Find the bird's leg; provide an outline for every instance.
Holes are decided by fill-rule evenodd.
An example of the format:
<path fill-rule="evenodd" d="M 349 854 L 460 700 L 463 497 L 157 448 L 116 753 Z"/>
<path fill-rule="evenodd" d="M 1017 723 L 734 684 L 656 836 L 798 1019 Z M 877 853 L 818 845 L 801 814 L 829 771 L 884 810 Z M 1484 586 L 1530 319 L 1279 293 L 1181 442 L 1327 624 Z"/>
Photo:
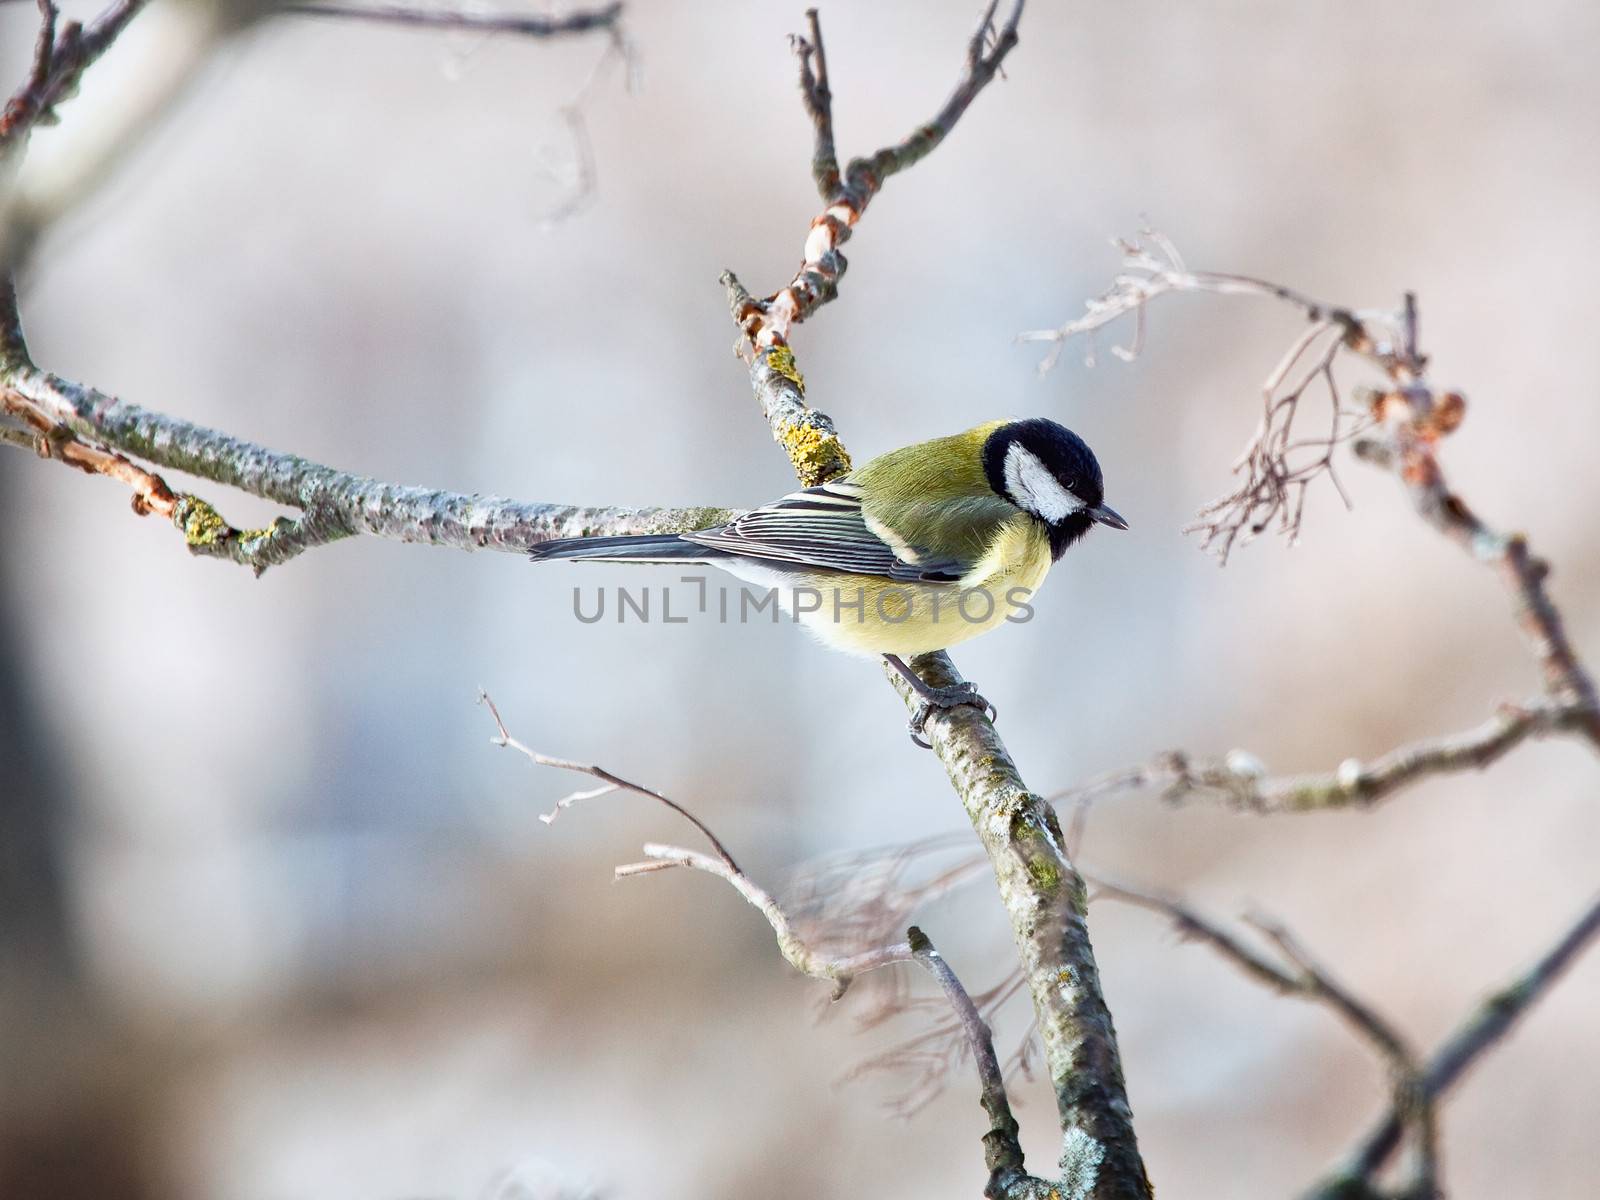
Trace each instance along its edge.
<path fill-rule="evenodd" d="M 997 709 L 978 693 L 975 683 L 967 682 L 941 687 L 932 686 L 923 681 L 904 661 L 894 654 L 886 654 L 882 657 L 908 684 L 922 701 L 908 723 L 908 731 L 914 743 L 924 748 L 931 748 L 931 743 L 925 740 L 922 735 L 927 720 L 935 709 L 946 709 L 964 705 L 971 705 L 985 712 L 992 723 L 997 717 Z"/>

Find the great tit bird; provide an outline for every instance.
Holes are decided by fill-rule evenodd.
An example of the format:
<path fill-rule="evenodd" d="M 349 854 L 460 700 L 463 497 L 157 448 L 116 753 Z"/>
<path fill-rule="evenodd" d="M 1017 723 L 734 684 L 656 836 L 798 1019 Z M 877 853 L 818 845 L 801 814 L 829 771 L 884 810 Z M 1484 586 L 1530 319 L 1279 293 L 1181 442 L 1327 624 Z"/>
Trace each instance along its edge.
<path fill-rule="evenodd" d="M 918 744 L 930 710 L 970 703 L 994 711 L 970 683 L 940 689 L 924 683 L 904 660 L 962 642 L 1022 613 L 1052 565 L 1096 523 L 1121 530 L 1129 526 L 1103 499 L 1102 471 L 1094 454 L 1079 436 L 1052 420 L 1036 419 L 992 421 L 959 434 L 890 451 L 837 479 L 784 496 L 723 526 L 679 534 L 556 539 L 534 547 L 532 560 L 573 559 L 710 565 L 778 593 L 778 601 L 822 641 L 843 651 L 885 658 L 922 699 L 909 730 Z"/>

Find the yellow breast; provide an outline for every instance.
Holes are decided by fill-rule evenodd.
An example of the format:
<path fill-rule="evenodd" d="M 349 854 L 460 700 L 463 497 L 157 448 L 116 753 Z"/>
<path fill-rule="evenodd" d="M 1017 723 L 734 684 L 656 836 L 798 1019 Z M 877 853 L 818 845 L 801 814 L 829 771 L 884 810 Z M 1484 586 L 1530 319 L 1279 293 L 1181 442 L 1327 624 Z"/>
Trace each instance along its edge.
<path fill-rule="evenodd" d="M 815 593 L 795 602 L 792 611 L 811 633 L 834 648 L 865 655 L 895 654 L 904 658 L 949 647 L 1010 621 L 1026 620 L 1031 614 L 1030 604 L 1052 563 L 1048 534 L 1039 522 L 1024 513 L 1003 524 L 978 564 L 957 583 L 900 582 L 875 576 L 830 574 L 807 577 L 801 586 Z"/>

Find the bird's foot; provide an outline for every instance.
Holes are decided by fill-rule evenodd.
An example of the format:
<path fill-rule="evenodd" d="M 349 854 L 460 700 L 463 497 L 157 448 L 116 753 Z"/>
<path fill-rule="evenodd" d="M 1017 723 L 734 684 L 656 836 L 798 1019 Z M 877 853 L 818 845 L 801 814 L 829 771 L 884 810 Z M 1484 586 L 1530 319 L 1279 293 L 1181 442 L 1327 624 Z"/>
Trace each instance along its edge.
<path fill-rule="evenodd" d="M 975 684 L 967 682 L 945 686 L 934 686 L 925 682 L 898 655 L 884 654 L 885 662 L 904 680 L 921 701 L 908 724 L 908 731 L 914 743 L 923 748 L 931 749 L 931 743 L 923 737 L 926 722 L 934 711 L 968 705 L 979 708 L 992 723 L 997 717 L 997 711 L 992 703 L 979 694 Z"/>
<path fill-rule="evenodd" d="M 923 737 L 926 723 L 933 712 L 966 705 L 980 708 L 992 723 L 997 717 L 995 706 L 979 693 L 975 684 L 967 681 L 959 684 L 943 687 L 926 687 L 918 693 L 922 701 L 908 722 L 908 732 L 914 743 L 923 748 L 931 749 L 931 743 Z"/>

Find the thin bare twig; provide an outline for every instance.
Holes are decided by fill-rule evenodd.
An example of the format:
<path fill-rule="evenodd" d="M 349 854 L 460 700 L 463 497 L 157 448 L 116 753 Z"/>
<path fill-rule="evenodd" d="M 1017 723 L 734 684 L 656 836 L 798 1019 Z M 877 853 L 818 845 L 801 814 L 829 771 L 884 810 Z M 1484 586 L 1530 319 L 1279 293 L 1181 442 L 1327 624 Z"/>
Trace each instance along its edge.
<path fill-rule="evenodd" d="M 497 728 L 497 735 L 490 740 L 492 744 L 513 750 L 525 756 L 534 764 L 588 775 L 601 781 L 606 787 L 570 795 L 558 803 L 556 809 L 542 818 L 547 824 L 552 822 L 559 811 L 579 799 L 590 798 L 615 790 L 627 791 L 659 802 L 687 820 L 708 840 L 731 873 L 742 874 L 726 847 L 702 821 L 686 808 L 657 791 L 626 780 L 599 766 L 551 757 L 534 750 L 512 736 L 506 726 L 493 700 L 485 690 L 479 689 L 478 702 L 487 707 Z"/>
<path fill-rule="evenodd" d="M 984 1137 L 986 1166 L 990 1173 L 986 1196 L 1004 1196 L 1017 1178 L 1026 1174 L 1022 1150 L 1018 1141 L 1019 1127 L 1011 1112 L 1003 1073 L 995 1051 L 991 1030 L 980 1011 L 947 962 L 918 927 L 911 925 L 906 937 L 914 959 L 934 976 L 955 1014 L 967 1043 L 980 1079 L 981 1103 L 990 1119 L 990 1131 Z"/>
<path fill-rule="evenodd" d="M 1194 797 L 1215 799 L 1237 810 L 1255 813 L 1303 813 L 1352 808 L 1371 808 L 1411 786 L 1431 777 L 1486 768 L 1531 738 L 1575 733 L 1586 736 L 1591 709 L 1582 702 L 1534 697 L 1519 705 L 1503 704 L 1490 719 L 1469 731 L 1405 744 L 1367 762 L 1349 757 L 1332 772 L 1277 777 L 1268 775 L 1263 764 L 1250 753 L 1236 749 L 1221 760 L 1195 760 L 1182 751 L 1167 751 L 1144 764 L 1109 772 L 1077 786 L 1053 793 L 1048 799 L 1057 804 L 1084 804 L 1121 792 L 1160 787 L 1163 798 L 1176 804 Z"/>
<path fill-rule="evenodd" d="M 1136 239 L 1115 241 L 1123 256 L 1122 270 L 1103 295 L 1086 302 L 1086 314 L 1055 329 L 1018 334 L 1018 341 L 1051 343 L 1051 348 L 1039 366 L 1042 373 L 1053 368 L 1068 341 L 1082 336 L 1087 344 L 1086 358 L 1092 365 L 1098 333 L 1127 316 L 1135 322 L 1131 343 L 1113 347 L 1114 356 L 1129 362 L 1138 356 L 1144 344 L 1147 307 L 1160 296 L 1188 292 L 1265 297 L 1285 301 L 1300 309 L 1310 323 L 1262 384 L 1262 415 L 1254 433 L 1232 468 L 1242 478 L 1238 487 L 1201 509 L 1198 520 L 1184 531 L 1202 533 L 1202 547 L 1225 562 L 1232 549 L 1275 527 L 1293 542 L 1299 538 L 1308 488 L 1325 475 L 1348 506 L 1349 501 L 1337 473 L 1334 452 L 1373 424 L 1370 415 L 1346 410 L 1333 371 L 1336 358 L 1369 323 L 1395 322 L 1394 314 L 1355 311 L 1328 305 L 1294 290 L 1245 275 L 1190 270 L 1171 241 L 1158 231 L 1147 229 Z M 1319 384 L 1331 411 L 1327 433 L 1302 438 L 1295 435 L 1303 400 Z"/>
<path fill-rule="evenodd" d="M 975 1002 L 925 936 L 913 925 L 905 940 L 873 946 L 848 954 L 831 953 L 826 938 L 807 936 L 781 903 L 741 869 L 718 837 L 686 808 L 657 791 L 625 780 L 598 766 L 557 759 L 536 752 L 510 734 L 493 700 L 481 690 L 478 699 L 489 710 L 498 731 L 491 743 L 520 752 L 534 764 L 582 773 L 603 780 L 603 787 L 563 798 L 555 811 L 542 817 L 547 823 L 575 801 L 622 789 L 660 802 L 693 824 L 717 851 L 715 856 L 669 844 L 645 843 L 643 860 L 614 868 L 615 878 L 626 879 L 676 868 L 693 869 L 725 880 L 767 919 L 784 959 L 805 975 L 833 983 L 833 999 L 839 999 L 859 975 L 901 962 L 916 961 L 935 977 L 955 1015 L 953 1025 L 959 1029 L 979 1071 L 983 1107 L 990 1117 L 990 1131 L 983 1137 L 991 1184 L 985 1194 L 997 1197 L 1029 1197 L 1042 1194 L 1033 1189 L 1023 1167 L 1023 1159 L 998 1060 L 980 1007 L 1001 1002 L 986 996 Z M 1013 992 L 1022 985 L 1020 975 L 1010 987 Z M 945 1036 L 942 1029 L 928 1036 Z"/>
<path fill-rule="evenodd" d="M 832 97 L 825 51 L 817 9 L 811 8 L 805 12 L 809 28 L 809 39 L 796 35 L 791 36 L 791 46 L 799 60 L 799 80 L 802 100 L 815 128 L 815 147 L 813 157 L 813 175 L 822 199 L 830 204 L 838 195 L 841 179 L 832 124 Z"/>
<path fill-rule="evenodd" d="M 839 172 L 833 138 L 832 97 L 816 11 L 807 10 L 811 38 L 792 38 L 798 59 L 802 97 L 815 129 L 813 171 L 826 208 L 813 222 L 800 269 L 789 285 L 763 300 L 755 300 L 746 293 L 738 295 L 734 316 L 756 354 L 786 344 L 790 329 L 837 295 L 838 282 L 848 264 L 839 250 L 888 178 L 918 163 L 942 143 L 1018 42 L 1018 26 L 1025 3 L 1015 0 L 1003 25 L 993 29 L 998 0 L 991 0 L 968 44 L 965 64 L 953 90 L 935 116 L 901 141 L 884 147 L 870 156 L 854 158 Z M 734 302 L 736 283 L 729 272 L 723 279 Z"/>
<path fill-rule="evenodd" d="M 1083 916 L 1081 881 L 1064 851 L 1064 840 L 1053 810 L 1027 787 L 986 715 L 967 708 L 940 711 L 926 730 L 989 857 L 1017 941 L 1060 1117 L 1062 1175 L 1054 1186 L 1026 1177 L 1017 1188 L 1054 1187 L 1081 1200 L 1146 1200 L 1152 1192 L 1137 1145 L 1115 1037 Z M 914 164 L 941 143 L 1014 45 L 1023 4 L 1017 0 L 1002 26 L 992 29 L 999 0 L 991 0 L 968 44 L 966 62 L 955 89 L 937 116 L 906 140 L 845 167 L 833 198 L 812 225 L 800 270 L 787 287 L 759 301 L 729 272 L 722 277 L 760 407 L 803 486 L 815 485 L 849 471 L 851 463 L 830 418 L 807 405 L 802 377 L 786 340 L 791 326 L 834 297 L 845 263 L 839 248 L 886 177 Z M 808 54 L 800 52 L 802 94 L 819 138 L 812 159 L 813 175 L 827 178 L 833 110 L 822 106 Z M 925 655 L 911 664 L 921 678 L 937 687 L 960 682 L 947 655 Z M 904 680 L 889 671 L 890 683 L 909 707 L 918 703 Z M 812 55 L 820 32 L 813 28 Z"/>
<path fill-rule="evenodd" d="M 1437 1145 L 1432 1100 L 1421 1084 L 1424 1074 L 1416 1055 L 1394 1027 L 1320 965 L 1281 924 L 1258 915 L 1245 918 L 1274 945 L 1287 967 L 1252 948 L 1175 896 L 1094 878 L 1094 897 L 1118 900 L 1167 916 L 1182 937 L 1207 944 L 1253 979 L 1281 993 L 1323 1003 L 1378 1052 L 1388 1067 L 1396 1109 L 1404 1117 L 1395 1137 L 1410 1129 L 1418 1150 L 1418 1178 L 1430 1188 L 1437 1175 Z"/>
<path fill-rule="evenodd" d="M 116 0 L 86 27 L 77 21 L 69 21 L 57 31 L 58 10 L 52 0 L 37 0 L 41 21 L 30 73 L 23 85 L 10 97 L 0 115 L 0 151 L 10 155 L 20 147 L 35 124 L 54 122 L 54 107 L 75 92 L 84 72 L 107 51 L 148 0 Z"/>
<path fill-rule="evenodd" d="M 1393 472 L 1406 488 L 1420 516 L 1478 561 L 1494 567 L 1513 602 L 1517 621 L 1540 666 L 1549 700 L 1581 709 L 1571 723 L 1600 750 L 1600 693 L 1576 652 L 1546 587 L 1549 566 L 1533 554 L 1523 534 L 1502 532 L 1485 523 L 1447 484 L 1437 456 L 1438 444 L 1464 421 L 1466 401 L 1457 390 L 1437 391 L 1427 380 L 1428 359 L 1418 345 L 1420 318 L 1415 294 L 1407 292 L 1400 311 L 1358 310 L 1328 304 L 1286 287 L 1244 275 L 1190 271 L 1168 239 L 1147 229 L 1144 242 L 1119 242 L 1125 267 L 1107 291 L 1087 304 L 1087 314 L 1056 329 L 1021 334 L 1021 340 L 1054 343 L 1042 366 L 1049 368 L 1068 338 L 1096 332 L 1129 313 L 1141 313 L 1156 297 L 1181 291 L 1260 296 L 1288 303 L 1298 309 L 1310 324 L 1263 386 L 1264 415 L 1235 469 L 1246 476 L 1242 486 L 1205 509 L 1194 527 L 1223 560 L 1243 533 L 1245 541 L 1275 517 L 1292 538 L 1299 532 L 1307 483 L 1325 473 L 1337 483 L 1332 456 L 1338 444 L 1354 438 L 1357 456 Z M 1328 435 L 1297 439 L 1290 434 L 1305 389 L 1319 378 L 1325 385 L 1332 417 Z M 1382 386 L 1363 388 L 1361 408 L 1347 415 L 1332 367 L 1341 351 L 1380 373 Z M 1303 361 L 1320 340 L 1323 348 L 1307 368 Z M 1315 455 L 1309 462 L 1295 459 L 1295 453 Z"/>
<path fill-rule="evenodd" d="M 753 906 L 760 911 L 772 927 L 782 954 L 796 969 L 811 977 L 832 982 L 834 999 L 841 998 L 856 977 L 863 973 L 910 959 L 910 946 L 903 942 L 876 948 L 854 955 L 836 956 L 816 949 L 797 933 L 777 900 L 726 860 L 677 846 L 659 843 L 646 843 L 642 846 L 643 860 L 619 866 L 614 870 L 615 878 L 624 879 L 674 868 L 686 868 L 717 876 L 729 883 Z"/>
<path fill-rule="evenodd" d="M 591 9 L 580 9 L 562 14 L 528 14 L 494 13 L 446 7 L 429 7 L 399 4 L 366 5 L 310 2 L 280 4 L 274 11 L 286 15 L 351 20 L 436 29 L 446 29 L 543 38 L 616 29 L 625 6 L 619 2 Z"/>
<path fill-rule="evenodd" d="M 799 935 L 780 903 L 745 875 L 713 857 L 677 846 L 646 842 L 642 849 L 646 859 L 614 869 L 619 880 L 679 867 L 701 871 L 727 881 L 768 920 L 784 958 L 803 974 L 834 983 L 833 998 L 838 999 L 859 975 L 913 959 L 934 975 L 955 1015 L 951 1022 L 917 1040 L 948 1040 L 951 1030 L 958 1031 L 963 1045 L 972 1055 L 980 1077 L 982 1104 L 990 1119 L 990 1130 L 984 1135 L 985 1161 L 990 1174 L 984 1195 L 995 1200 L 1042 1200 L 1063 1194 L 1026 1173 L 1016 1122 L 1012 1116 L 1002 1070 L 997 1059 L 985 1015 L 1021 986 L 1020 976 L 998 1000 L 993 992 L 973 998 L 921 931 L 913 925 L 906 940 L 850 956 L 831 956 Z M 854 1074 L 887 1064 L 882 1056 L 858 1067 Z M 889 1052 L 900 1066 L 904 1061 L 904 1047 Z M 948 1069 L 948 1052 L 940 1056 L 939 1075 Z"/>
<path fill-rule="evenodd" d="M 1502 1042 L 1517 1021 L 1541 998 L 1600 932 L 1600 897 L 1596 898 L 1529 969 L 1481 1003 L 1436 1050 L 1420 1073 L 1415 1098 L 1398 1097 L 1393 1107 L 1359 1143 L 1344 1164 L 1307 1194 L 1308 1200 L 1338 1200 L 1355 1194 L 1370 1194 L 1369 1181 L 1383 1166 L 1400 1143 L 1408 1120 L 1408 1102 L 1434 1106 L 1484 1054 Z M 1419 1187 L 1411 1192 L 1420 1198 L 1426 1194 Z"/>

